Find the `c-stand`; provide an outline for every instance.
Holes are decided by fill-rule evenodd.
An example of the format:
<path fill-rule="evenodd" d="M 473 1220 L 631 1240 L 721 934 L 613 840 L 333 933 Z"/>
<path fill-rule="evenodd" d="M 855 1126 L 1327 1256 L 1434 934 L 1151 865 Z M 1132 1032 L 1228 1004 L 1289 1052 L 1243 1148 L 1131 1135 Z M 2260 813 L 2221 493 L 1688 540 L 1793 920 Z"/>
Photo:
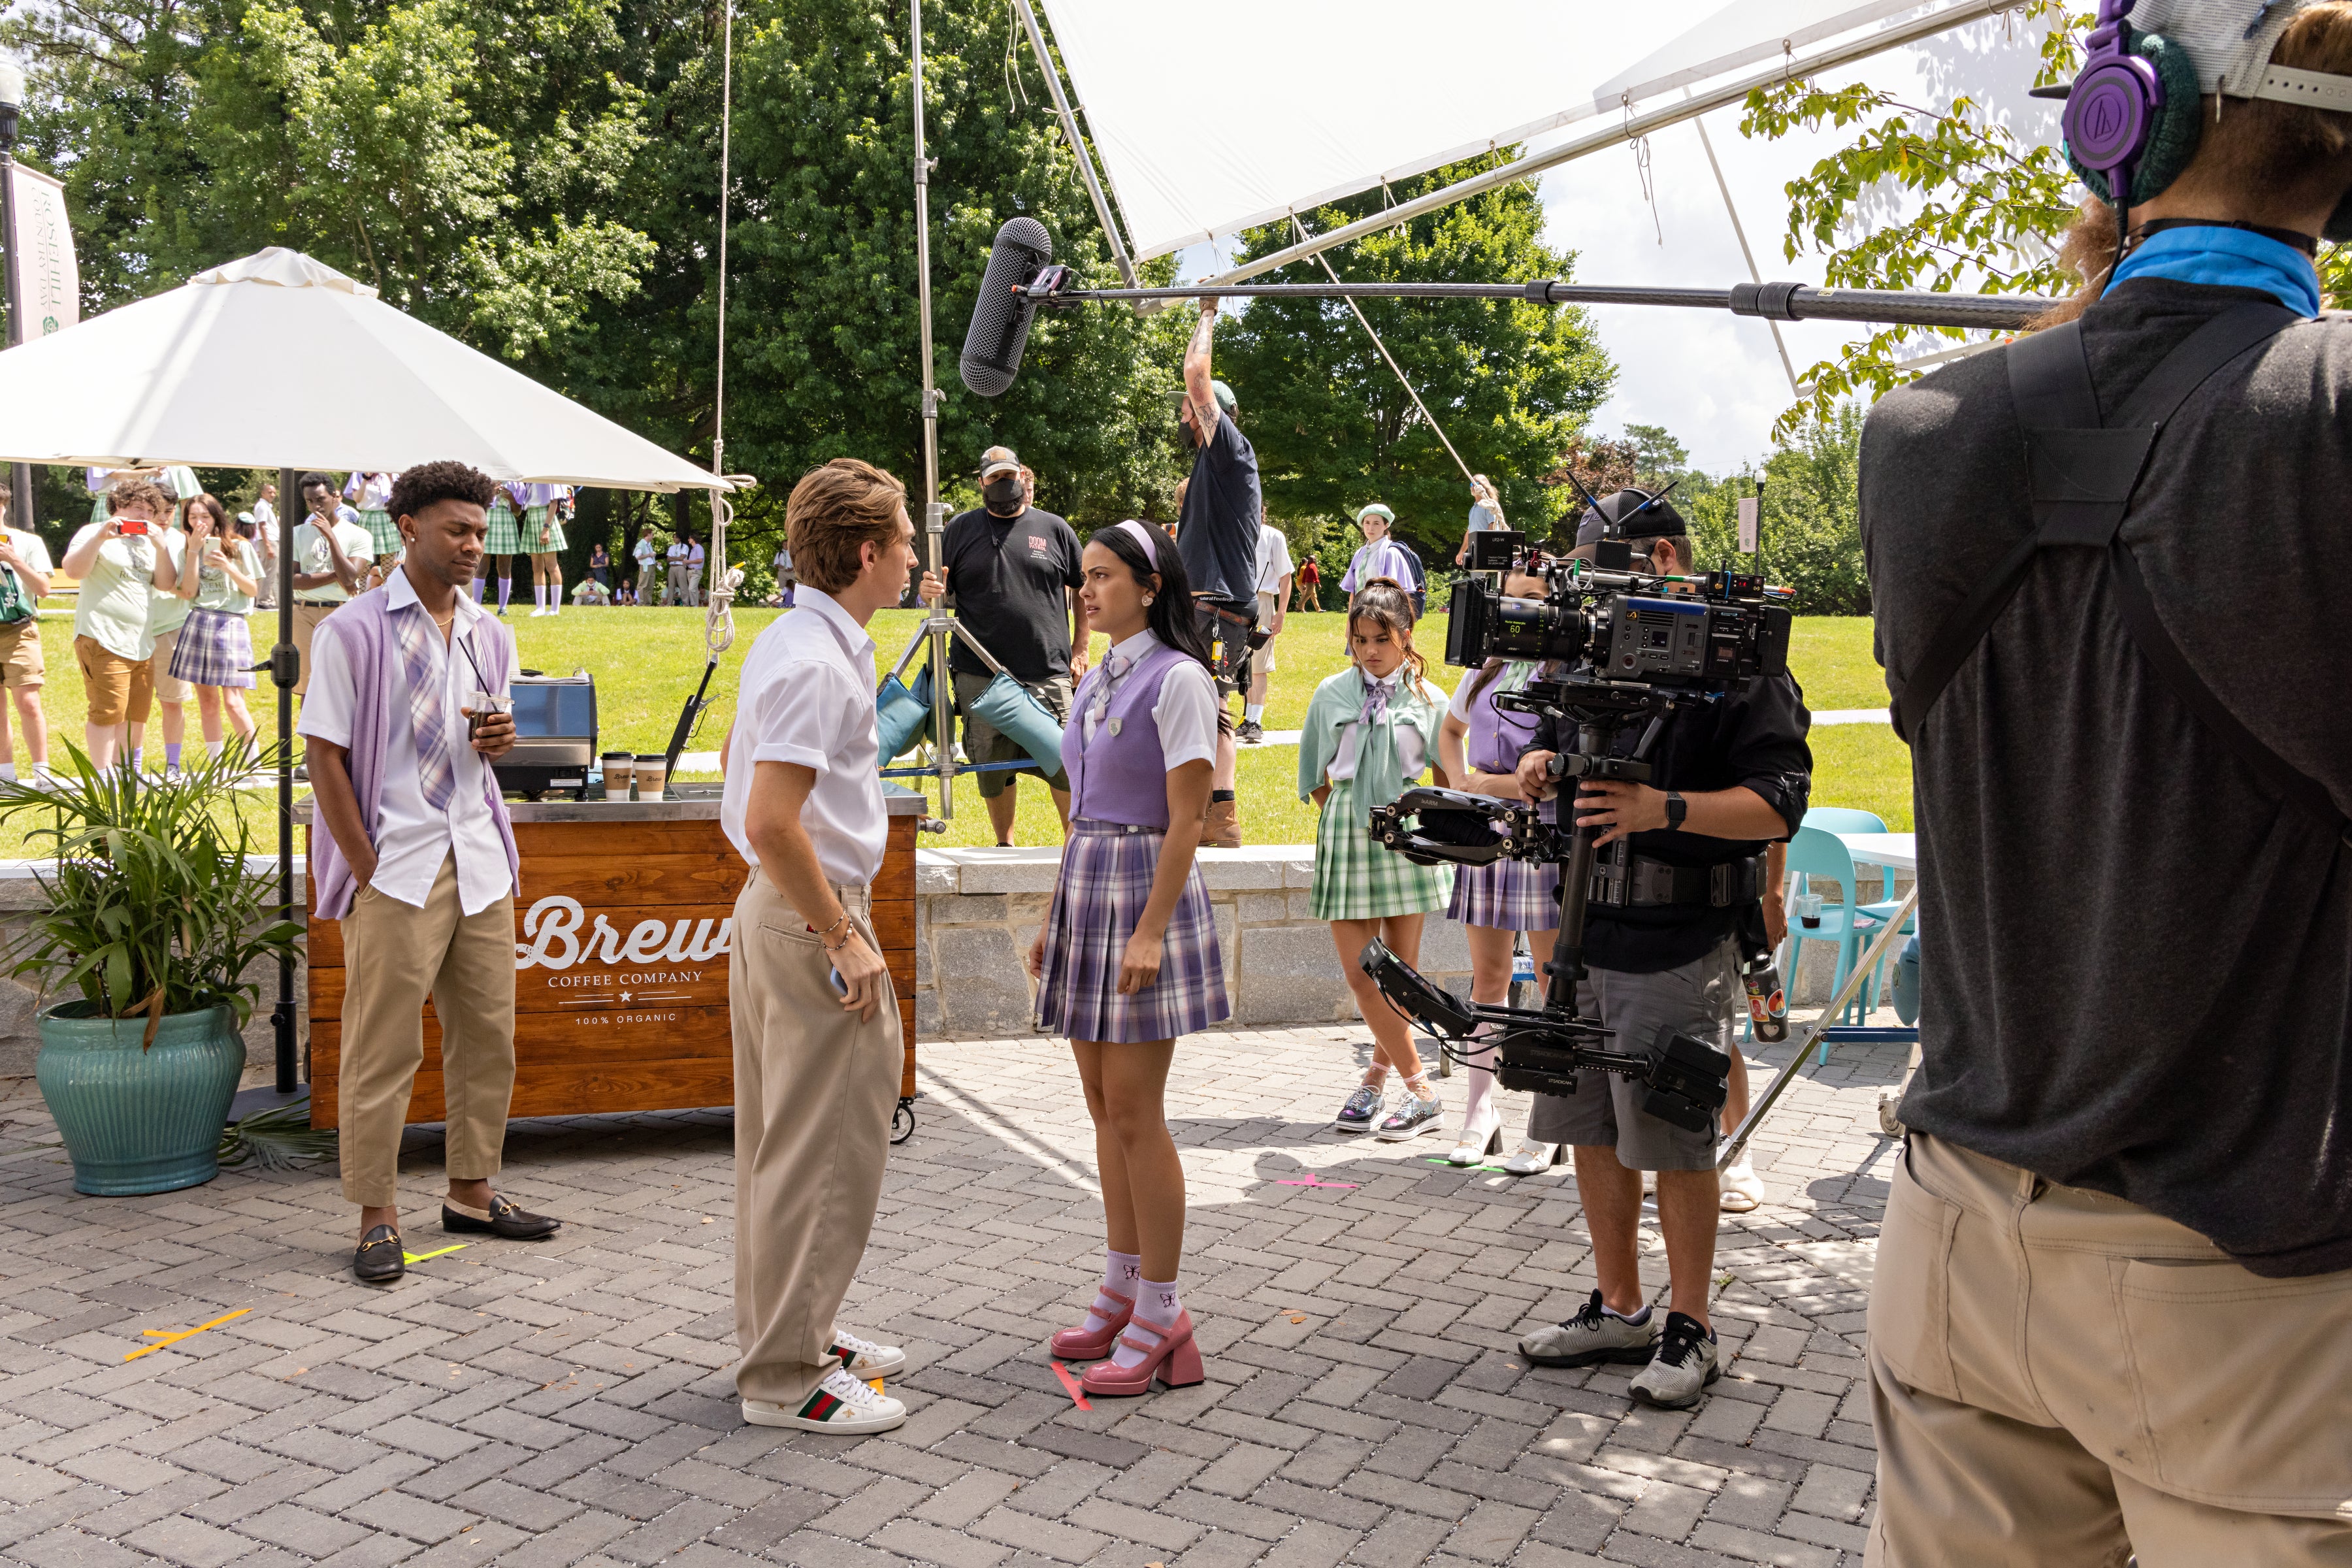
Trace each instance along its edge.
<path fill-rule="evenodd" d="M 1577 722 L 1578 749 L 1553 756 L 1550 775 L 1562 781 L 1569 826 L 1542 824 L 1533 805 L 1437 789 L 1414 789 L 1370 813 L 1371 836 L 1383 847 L 1420 864 L 1486 865 L 1507 858 L 1561 864 L 1560 916 L 1542 1007 L 1527 1009 L 1463 1001 L 1428 982 L 1375 939 L 1360 954 L 1360 964 L 1391 1004 L 1444 1039 L 1464 1040 L 1481 1031 L 1496 1050 L 1496 1079 L 1507 1089 L 1574 1094 L 1578 1070 L 1589 1069 L 1642 1080 L 1649 1089 L 1643 1110 L 1689 1131 L 1711 1130 L 1725 1100 L 1729 1058 L 1691 1036 L 1668 1027 L 1644 1051 L 1611 1048 L 1613 1029 L 1577 1014 L 1577 989 L 1585 973 L 1584 938 L 1598 829 L 1575 822 L 1572 782 L 1590 778 L 1646 783 L 1653 774 L 1647 759 L 1676 702 L 1706 699 L 1647 685 L 1570 677 L 1496 698 L 1500 707 Z M 1612 755 L 1619 735 L 1645 718 L 1648 726 L 1628 757 Z"/>

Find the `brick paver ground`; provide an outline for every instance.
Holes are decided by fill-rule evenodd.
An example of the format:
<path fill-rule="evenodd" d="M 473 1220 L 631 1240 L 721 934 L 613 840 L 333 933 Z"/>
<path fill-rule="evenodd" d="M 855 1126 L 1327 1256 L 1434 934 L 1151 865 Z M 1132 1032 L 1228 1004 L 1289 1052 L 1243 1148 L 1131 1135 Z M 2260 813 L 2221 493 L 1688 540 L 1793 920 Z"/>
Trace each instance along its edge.
<path fill-rule="evenodd" d="M 30 1564 L 794 1563 L 807 1568 L 1039 1568 L 1073 1563 L 1163 1568 L 1767 1563 L 1826 1568 L 1860 1563 L 1874 1461 L 1858 1359 L 1865 1293 L 1892 1146 L 1875 1131 L 1876 1093 L 1901 1068 L 1894 1047 L 1850 1051 L 1796 1087 L 1758 1143 L 1769 1205 L 1725 1226 L 1716 1301 L 1728 1372 L 1696 1414 L 1635 1409 L 1622 1369 L 1532 1370 L 1513 1348 L 1526 1327 L 1569 1314 L 1590 1287 L 1585 1235 L 1567 1172 L 1525 1180 L 1428 1163 L 1449 1145 L 1339 1139 L 1327 1123 L 1353 1078 L 1360 1031 L 1328 1027 L 1204 1035 L 1184 1043 L 1170 1100 L 1193 1194 L 1184 1278 L 1211 1375 L 1202 1387 L 1076 1410 L 1043 1350 L 1087 1297 L 1100 1242 L 1085 1115 L 1064 1048 L 1040 1039 L 925 1045 L 920 1131 L 894 1153 L 881 1215 L 846 1325 L 908 1348 L 906 1428 L 859 1441 L 742 1426 L 730 1393 L 732 1166 L 725 1112 L 516 1122 L 502 1189 L 569 1222 L 559 1240 L 536 1247 L 485 1242 L 418 1264 L 394 1289 L 362 1288 L 346 1274 L 352 1217 L 330 1173 L 228 1173 L 206 1187 L 138 1201 L 80 1197 L 31 1082 L 0 1082 L 0 1556 Z M 410 1134 L 409 1247 L 437 1248 L 438 1130 Z M 146 1329 L 186 1329 L 243 1307 L 246 1316 L 132 1361 Z"/>

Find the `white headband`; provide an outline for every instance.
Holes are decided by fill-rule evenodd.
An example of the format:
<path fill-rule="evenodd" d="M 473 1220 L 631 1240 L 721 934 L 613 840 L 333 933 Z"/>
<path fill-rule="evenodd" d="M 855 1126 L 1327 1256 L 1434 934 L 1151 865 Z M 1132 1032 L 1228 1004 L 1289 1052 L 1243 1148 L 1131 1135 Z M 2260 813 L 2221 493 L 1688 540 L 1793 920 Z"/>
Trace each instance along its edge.
<path fill-rule="evenodd" d="M 1158 569 L 1156 542 L 1152 530 L 1138 521 L 1127 519 L 1117 525 L 1118 529 L 1129 531 L 1141 542 L 1150 566 L 1155 573 Z"/>

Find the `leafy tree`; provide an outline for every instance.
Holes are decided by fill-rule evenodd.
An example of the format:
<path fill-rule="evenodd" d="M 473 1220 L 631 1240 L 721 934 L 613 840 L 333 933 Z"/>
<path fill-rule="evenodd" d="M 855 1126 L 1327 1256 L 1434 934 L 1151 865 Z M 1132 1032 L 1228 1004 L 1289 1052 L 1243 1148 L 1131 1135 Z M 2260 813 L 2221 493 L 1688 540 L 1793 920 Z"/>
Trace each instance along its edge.
<path fill-rule="evenodd" d="M 1258 299 L 1220 330 L 1215 363 L 1242 404 L 1242 425 L 1259 455 L 1269 512 L 1349 520 L 1365 501 L 1382 500 L 1398 512 L 1398 529 L 1435 568 L 1453 560 L 1469 505 L 1465 480 L 1344 301 Z M 1538 480 L 1608 394 L 1616 372 L 1582 311 L 1517 301 L 1361 300 L 1366 315 L 1470 468 L 1493 479 L 1514 525 L 1542 531 L 1563 505 Z M 1531 184 L 1521 181 L 1359 241 L 1333 262 L 1345 281 L 1486 280 L 1571 277 L 1576 257 L 1542 245 L 1542 211 Z M 1374 193 L 1307 214 L 1307 227 L 1318 232 L 1379 211 L 1381 196 Z M 1504 153 L 1440 170 L 1396 188 L 1400 200 L 1490 167 L 1510 156 Z M 1296 239 L 1287 227 L 1268 227 L 1245 235 L 1244 256 L 1265 255 Z M 1310 260 L 1277 271 L 1269 281 L 1323 280 L 1321 267 Z"/>
<path fill-rule="evenodd" d="M 1662 487 L 1685 474 L 1689 468 L 1688 449 L 1662 426 L 1628 423 L 1625 428 L 1625 444 L 1631 447 L 1636 485 L 1652 489 Z"/>
<path fill-rule="evenodd" d="M 1698 565 L 1709 567 L 1738 558 L 1771 581 L 1795 589 L 1795 608 L 1799 614 L 1867 614 L 1872 606 L 1858 531 L 1858 458 L 1864 412 L 1858 402 L 1839 404 L 1825 419 L 1805 421 L 1794 440 L 1777 448 L 1764 465 L 1758 552 L 1752 557 L 1738 557 L 1737 502 L 1758 494 L 1758 476 L 1752 467 L 1720 479 L 1692 473 L 1675 492 L 1675 504 L 1689 521 Z"/>

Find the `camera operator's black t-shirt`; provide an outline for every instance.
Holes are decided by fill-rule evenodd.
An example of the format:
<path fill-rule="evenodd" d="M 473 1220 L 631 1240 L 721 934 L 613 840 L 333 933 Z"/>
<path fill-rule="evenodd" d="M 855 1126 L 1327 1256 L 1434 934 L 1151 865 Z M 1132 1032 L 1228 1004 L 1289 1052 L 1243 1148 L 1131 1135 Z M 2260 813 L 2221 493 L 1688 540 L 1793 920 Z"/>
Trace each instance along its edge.
<path fill-rule="evenodd" d="M 1921 885 L 1923 1065 L 1899 1110 L 1906 1124 L 2052 1180 L 2117 1195 L 2200 1232 L 2257 1274 L 2295 1277 L 2352 1268 L 2352 858 L 2327 826 L 2274 796 L 2148 665 L 2123 624 L 2101 552 L 2049 550 L 1912 737 Z M 2161 620 L 2189 663 L 2245 727 L 2352 809 L 2352 643 L 2342 635 L 2352 570 L 2352 321 L 2339 315 L 2294 326 L 2211 377 L 2159 438 L 2122 530 Z M 2004 353 L 1957 361 L 1877 403 L 1861 445 L 1861 526 L 1876 609 L 1875 643 L 1894 692 L 1980 577 L 2033 526 Z M 2132 279 L 2087 310 L 2082 337 L 2102 405 L 2111 410 L 2196 327 L 2258 292 Z"/>
<path fill-rule="evenodd" d="M 1210 442 L 1197 449 L 1180 518 L 1178 549 L 1192 592 L 1255 613 L 1256 558 L 1262 505 L 1259 468 L 1253 447 L 1242 435 L 1233 418 L 1221 413 Z"/>
<path fill-rule="evenodd" d="M 1034 684 L 1068 672 L 1071 651 L 1070 616 L 1066 590 L 1081 585 L 1080 546 L 1070 525 L 1061 517 L 1031 507 L 1013 519 L 1000 518 L 982 509 L 960 514 L 950 521 L 941 538 L 941 556 L 958 616 L 1015 679 Z M 971 674 L 987 674 L 987 667 L 958 638 L 951 641 L 950 669 Z"/>
<path fill-rule="evenodd" d="M 1746 786 L 1779 811 L 1792 837 L 1802 820 L 1810 796 L 1809 712 L 1792 677 L 1756 678 L 1713 701 L 1677 706 L 1652 752 L 1653 787 L 1689 794 Z M 1589 966 L 1624 973 L 1655 973 L 1698 960 L 1745 926 L 1754 946 L 1763 947 L 1760 904 L 1727 906 L 1672 905 L 1589 909 L 1585 956 Z M 1768 841 L 1729 840 L 1670 829 L 1633 834 L 1631 851 L 1677 866 L 1713 866 L 1764 853 Z M 1574 725 L 1540 720 L 1529 749 L 1574 751 Z M 1636 723 L 1620 733 L 1615 752 L 1630 756 L 1644 727 Z"/>

